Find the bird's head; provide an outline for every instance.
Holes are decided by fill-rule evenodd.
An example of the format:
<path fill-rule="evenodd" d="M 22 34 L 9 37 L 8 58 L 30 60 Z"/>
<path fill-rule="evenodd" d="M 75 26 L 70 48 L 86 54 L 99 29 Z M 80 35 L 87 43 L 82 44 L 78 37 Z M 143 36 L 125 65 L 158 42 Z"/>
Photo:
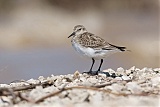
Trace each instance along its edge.
<path fill-rule="evenodd" d="M 72 36 L 76 36 L 84 33 L 87 32 L 86 28 L 82 25 L 78 25 L 74 27 L 73 32 L 68 38 Z"/>

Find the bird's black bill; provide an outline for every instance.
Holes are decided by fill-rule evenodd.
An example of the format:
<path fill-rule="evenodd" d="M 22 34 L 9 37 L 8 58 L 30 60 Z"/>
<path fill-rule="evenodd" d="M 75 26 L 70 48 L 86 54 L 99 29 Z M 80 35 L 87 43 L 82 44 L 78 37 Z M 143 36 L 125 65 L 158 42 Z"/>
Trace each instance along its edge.
<path fill-rule="evenodd" d="M 69 38 L 74 35 L 75 35 L 75 32 L 74 32 L 67 38 Z"/>

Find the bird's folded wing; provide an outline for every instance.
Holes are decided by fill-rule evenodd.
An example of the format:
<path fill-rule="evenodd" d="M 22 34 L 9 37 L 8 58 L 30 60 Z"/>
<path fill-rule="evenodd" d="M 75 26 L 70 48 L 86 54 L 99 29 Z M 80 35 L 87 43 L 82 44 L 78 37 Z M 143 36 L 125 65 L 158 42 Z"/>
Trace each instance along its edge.
<path fill-rule="evenodd" d="M 94 34 L 86 32 L 87 33 L 82 34 L 79 38 L 79 41 L 78 41 L 82 46 L 87 47 L 94 48 L 97 49 L 95 48 L 100 49 L 101 49 L 106 46 L 109 45 L 105 40 L 99 37 L 94 35 Z"/>
<path fill-rule="evenodd" d="M 124 47 L 116 46 L 111 44 L 107 42 L 103 39 L 102 38 L 91 33 L 85 32 L 87 33 L 82 34 L 79 38 L 79 41 L 78 41 L 82 46 L 87 47 L 93 48 L 97 50 L 102 50 L 100 49 L 105 50 L 116 50 L 117 49 L 121 51 L 125 51 L 126 48 Z"/>

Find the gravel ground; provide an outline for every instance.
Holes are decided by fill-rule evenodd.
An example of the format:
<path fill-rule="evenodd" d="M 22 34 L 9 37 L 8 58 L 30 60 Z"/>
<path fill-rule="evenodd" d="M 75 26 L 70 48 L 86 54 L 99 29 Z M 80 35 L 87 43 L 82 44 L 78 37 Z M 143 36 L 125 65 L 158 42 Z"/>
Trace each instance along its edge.
<path fill-rule="evenodd" d="M 77 71 L 73 74 L 64 75 L 60 75 L 56 76 L 52 75 L 49 77 L 45 78 L 41 76 L 36 80 L 32 79 L 25 81 L 23 80 L 19 81 L 15 81 L 10 84 L 0 84 L 0 106 L 22 107 L 26 107 L 30 106 L 35 107 L 43 107 L 41 106 L 52 107 L 54 106 L 59 107 L 95 107 L 99 106 L 103 107 L 107 107 L 111 106 L 116 107 L 155 107 L 160 107 L 160 68 L 156 68 L 154 69 L 150 68 L 146 68 L 140 69 L 133 67 L 127 70 L 120 67 L 115 71 L 111 69 L 104 70 L 101 74 L 95 76 L 91 76 L 86 74 L 82 74 Z"/>

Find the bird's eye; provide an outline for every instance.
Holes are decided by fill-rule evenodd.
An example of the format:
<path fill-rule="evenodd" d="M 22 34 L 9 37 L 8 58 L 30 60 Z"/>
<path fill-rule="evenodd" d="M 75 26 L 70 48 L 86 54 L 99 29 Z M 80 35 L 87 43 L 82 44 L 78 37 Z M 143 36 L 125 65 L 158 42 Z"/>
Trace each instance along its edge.
<path fill-rule="evenodd" d="M 80 29 L 82 28 L 78 29 L 78 31 L 82 30 Z"/>

